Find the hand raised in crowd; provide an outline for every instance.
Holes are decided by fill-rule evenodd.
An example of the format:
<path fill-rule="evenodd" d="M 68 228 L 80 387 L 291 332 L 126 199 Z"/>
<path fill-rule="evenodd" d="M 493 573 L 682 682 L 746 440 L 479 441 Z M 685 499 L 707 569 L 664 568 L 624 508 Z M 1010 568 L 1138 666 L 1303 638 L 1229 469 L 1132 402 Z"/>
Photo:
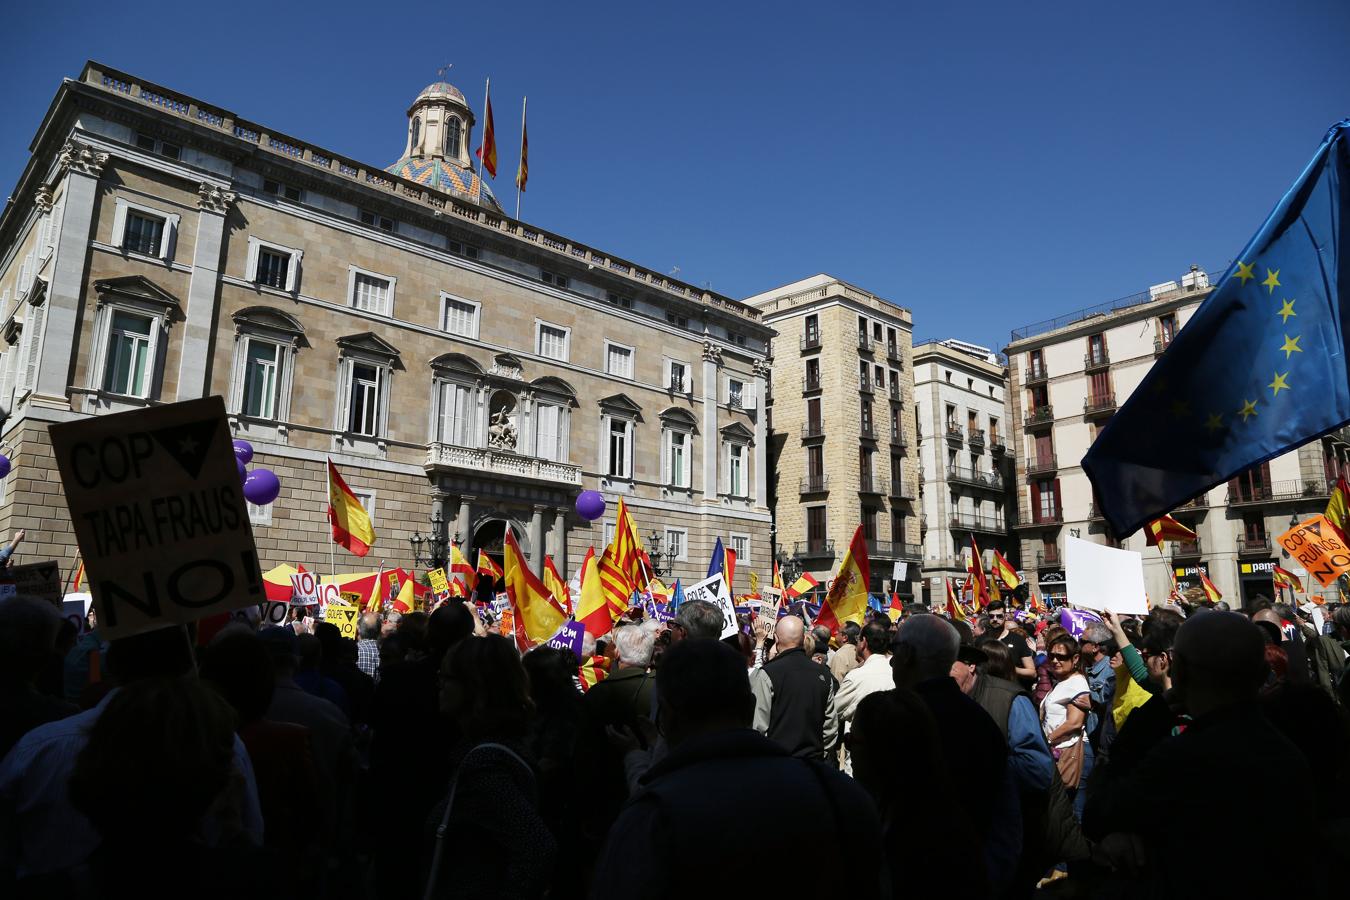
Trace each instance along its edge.
<path fill-rule="evenodd" d="M 26 529 L 19 529 L 14 534 L 11 541 L 11 546 L 17 547 L 22 542 L 26 536 Z"/>

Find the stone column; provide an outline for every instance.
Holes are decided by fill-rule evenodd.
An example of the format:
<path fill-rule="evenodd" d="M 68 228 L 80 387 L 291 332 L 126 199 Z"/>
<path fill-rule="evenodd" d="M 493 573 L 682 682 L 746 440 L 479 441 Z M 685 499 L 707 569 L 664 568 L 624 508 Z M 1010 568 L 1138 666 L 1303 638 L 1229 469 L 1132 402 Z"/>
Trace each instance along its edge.
<path fill-rule="evenodd" d="M 212 349 L 212 321 L 219 279 L 219 271 L 226 215 L 237 194 L 210 183 L 202 182 L 199 186 L 199 216 L 185 314 L 177 395 L 179 401 L 205 396 L 208 392 L 208 365 Z"/>
<path fill-rule="evenodd" d="M 546 509 L 544 505 L 536 504 L 533 508 L 533 512 L 530 525 L 531 557 L 530 564 L 532 571 L 538 576 L 542 578 L 546 549 L 544 544 L 543 515 Z"/>
<path fill-rule="evenodd" d="M 569 577 L 567 566 L 567 509 L 561 507 L 554 510 L 553 534 L 555 535 L 554 556 L 554 562 L 560 576 L 565 579 Z"/>
<path fill-rule="evenodd" d="M 767 507 L 767 450 L 768 446 L 767 429 L 767 410 L 766 405 L 769 368 L 765 360 L 756 360 L 754 364 L 754 380 L 756 396 L 756 415 L 754 423 L 754 506 Z"/>
<path fill-rule="evenodd" d="M 467 495 L 462 495 L 459 499 L 459 506 L 456 524 L 456 534 L 457 542 L 466 553 L 470 537 L 469 530 L 471 526 L 470 513 L 471 503 L 477 498 Z M 474 560 L 470 560 L 470 564 L 474 564 Z"/>
<path fill-rule="evenodd" d="M 43 322 L 48 340 L 33 344 L 41 350 L 33 401 L 37 404 L 69 409 L 68 379 L 75 346 L 77 319 L 83 303 L 83 285 L 99 178 L 109 155 L 74 141 L 68 141 L 59 152 L 58 164 L 67 174 L 62 218 L 55 246 L 52 272 L 45 302 L 48 308 Z"/>
<path fill-rule="evenodd" d="M 716 502 L 719 487 L 717 471 L 719 451 L 718 440 L 718 372 L 721 362 L 721 350 L 710 342 L 705 340 L 703 352 L 703 498 L 705 502 Z"/>

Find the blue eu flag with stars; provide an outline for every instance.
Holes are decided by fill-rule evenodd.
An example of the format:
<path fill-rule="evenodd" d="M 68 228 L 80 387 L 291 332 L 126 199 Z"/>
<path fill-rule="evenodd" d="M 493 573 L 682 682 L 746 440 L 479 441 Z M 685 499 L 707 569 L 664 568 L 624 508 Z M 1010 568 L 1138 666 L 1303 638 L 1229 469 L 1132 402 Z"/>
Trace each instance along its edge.
<path fill-rule="evenodd" d="M 1125 536 L 1191 498 L 1258 464 L 1350 422 L 1350 230 L 1350 122 L 1348 118 L 1332 128 L 1302 174 L 1088 451 L 1082 462 L 1112 533 Z"/>

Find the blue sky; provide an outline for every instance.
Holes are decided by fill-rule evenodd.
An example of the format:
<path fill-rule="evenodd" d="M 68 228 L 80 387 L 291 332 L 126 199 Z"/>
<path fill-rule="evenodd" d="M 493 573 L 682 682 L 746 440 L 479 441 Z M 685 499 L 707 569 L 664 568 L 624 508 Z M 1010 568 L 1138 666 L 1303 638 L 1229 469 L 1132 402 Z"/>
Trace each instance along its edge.
<path fill-rule="evenodd" d="M 824 270 L 913 309 L 916 338 L 955 336 L 1001 348 L 1014 327 L 1131 293 L 1180 275 L 1190 263 L 1220 269 L 1242 248 L 1336 120 L 1350 115 L 1350 4 L 1337 0 L 1094 3 L 1068 2 L 828 3 L 604 3 L 383 5 L 332 1 L 321 4 L 141 4 L 116 13 L 105 4 L 62 4 L 58 25 L 43 4 L 12 4 L 4 16 L 9 39 L 0 61 L 0 180 L 7 195 L 24 165 L 29 142 L 62 76 L 75 76 L 87 57 L 106 62 L 363 161 L 388 164 L 403 148 L 406 106 L 442 64 L 478 110 L 485 76 L 491 76 L 502 163 L 496 191 L 511 208 L 521 95 L 530 97 L 531 179 L 522 218 L 648 266 L 739 298 Z"/>

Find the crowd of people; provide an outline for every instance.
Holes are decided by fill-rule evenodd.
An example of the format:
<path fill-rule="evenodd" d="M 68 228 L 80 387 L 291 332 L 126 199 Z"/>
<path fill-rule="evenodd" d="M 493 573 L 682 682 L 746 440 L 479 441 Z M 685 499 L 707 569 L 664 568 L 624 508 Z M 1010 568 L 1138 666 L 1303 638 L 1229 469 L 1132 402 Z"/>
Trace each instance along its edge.
<path fill-rule="evenodd" d="M 21 596 L 0 600 L 0 896 L 333 898 L 798 896 L 1020 898 L 1035 894 L 1095 897 L 1330 895 L 1350 862 L 1347 785 L 1350 607 L 1328 608 L 1322 629 L 1300 608 L 1263 602 L 1242 613 L 1177 602 L 1140 617 L 1103 616 L 1082 626 L 993 602 L 968 624 L 917 608 L 829 630 L 795 615 L 747 617 L 730 639 L 716 604 L 685 602 L 668 623 L 628 616 L 581 652 L 542 645 L 523 654 L 469 603 L 452 602 L 431 612 L 362 616 L 353 642 L 331 625 L 262 627 L 248 619 L 178 626 L 102 643 L 94 619 L 77 626 L 41 600 Z"/>

